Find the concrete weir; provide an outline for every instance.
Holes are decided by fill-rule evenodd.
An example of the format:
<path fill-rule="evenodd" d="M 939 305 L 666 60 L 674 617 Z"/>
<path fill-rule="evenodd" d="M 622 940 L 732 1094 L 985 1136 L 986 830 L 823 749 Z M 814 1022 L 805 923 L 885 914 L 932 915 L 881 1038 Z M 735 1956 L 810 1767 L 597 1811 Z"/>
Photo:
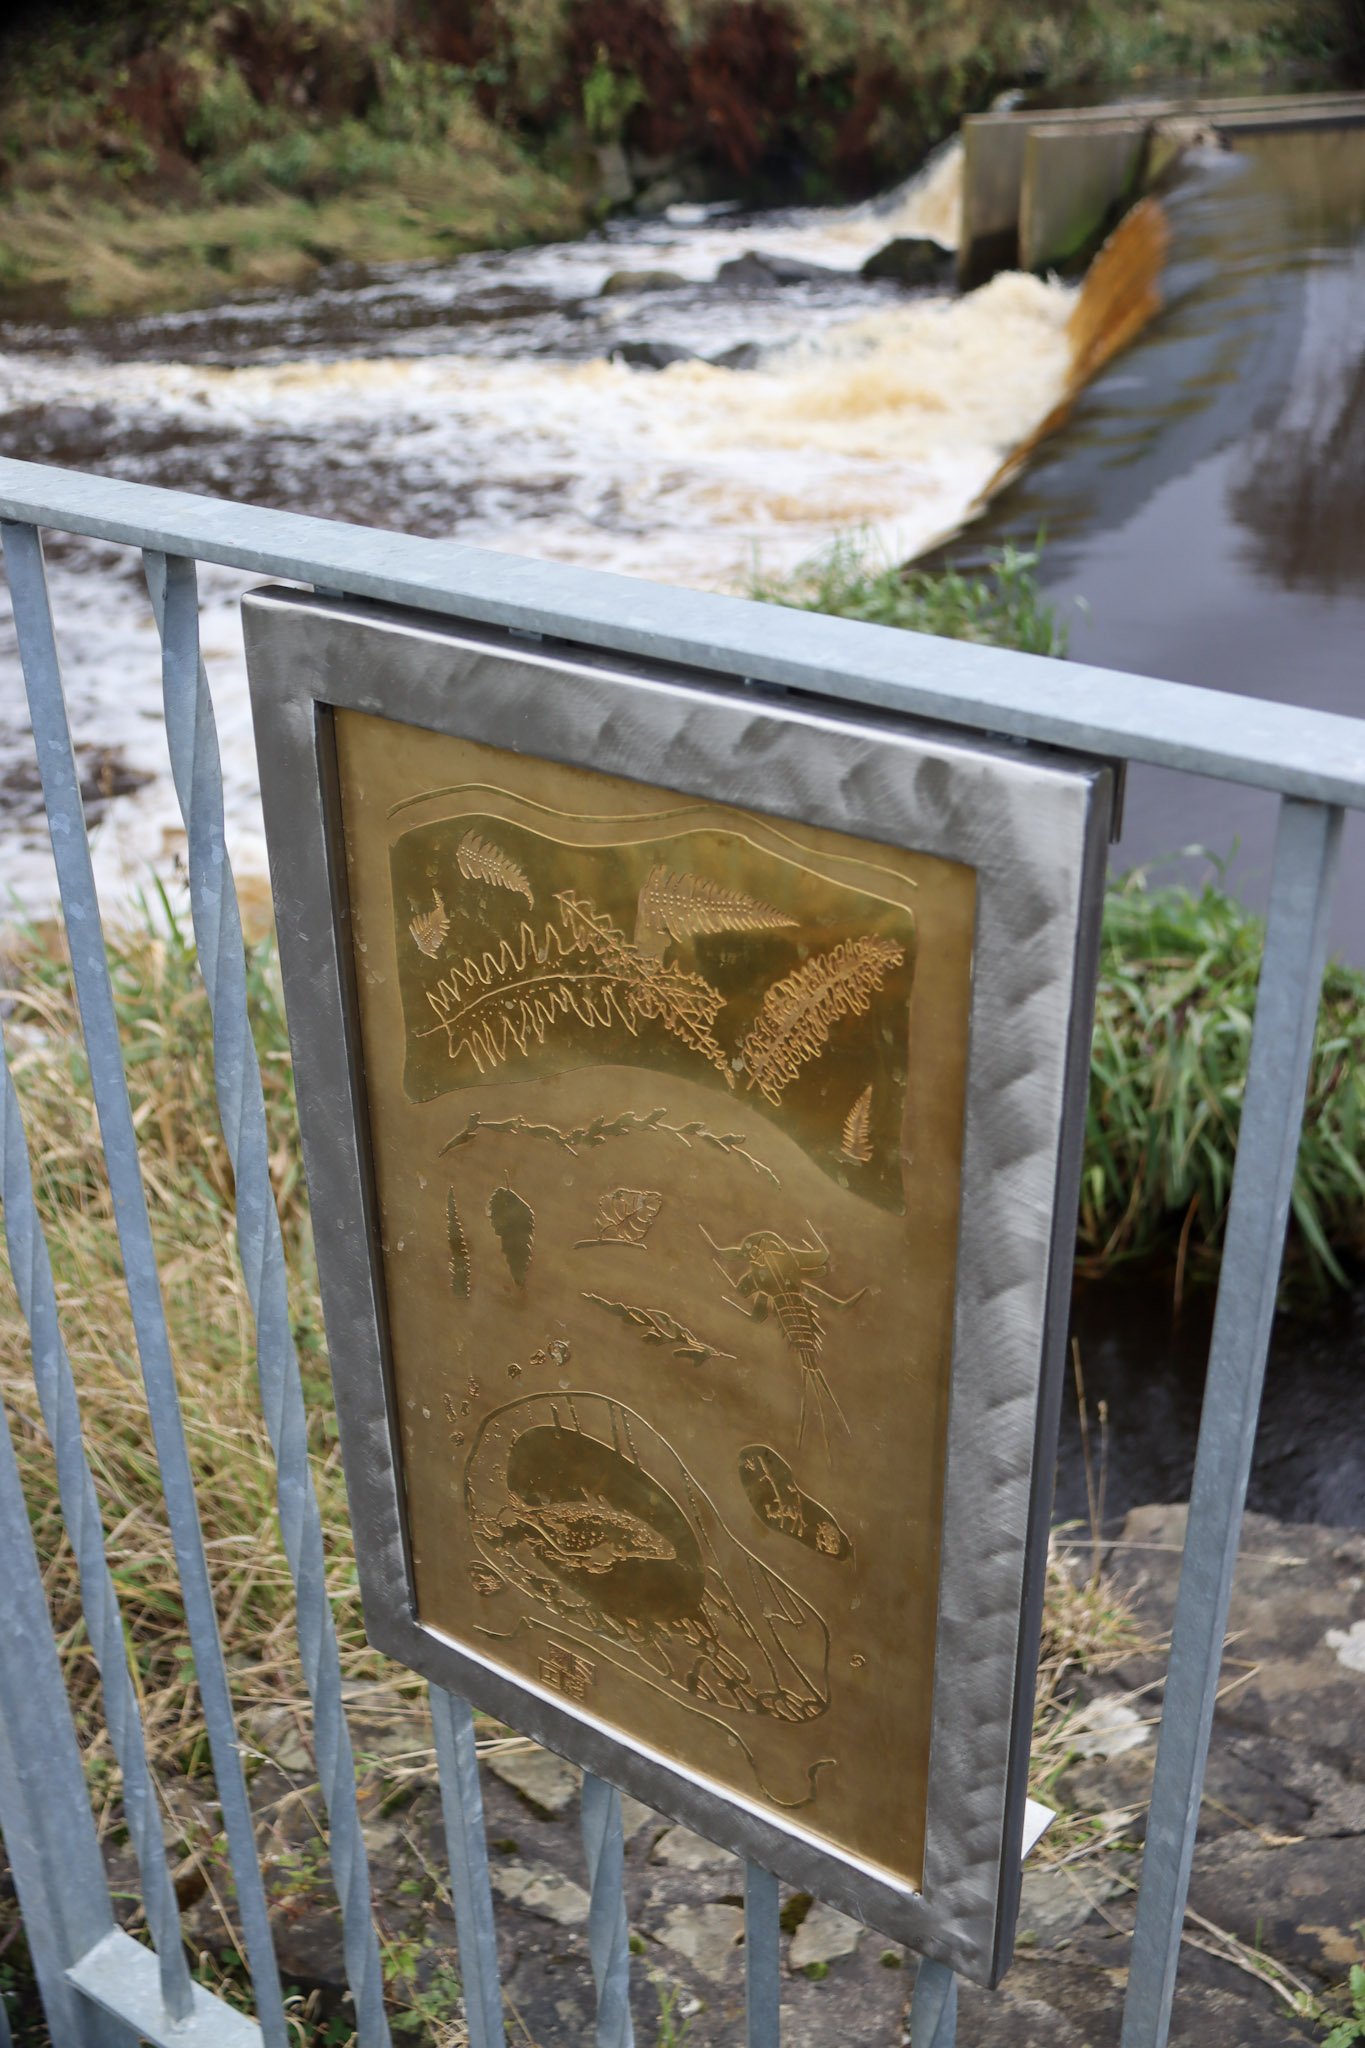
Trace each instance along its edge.
<path fill-rule="evenodd" d="M 1059 268 L 1088 256 L 1130 203 L 1153 185 L 1185 147 L 1197 140 L 1230 140 L 1239 134 L 1365 125 L 1365 94 L 1345 92 L 1221 99 L 1135 101 L 1081 109 L 1003 111 L 968 117 L 962 124 L 964 150 L 959 278 L 965 289 L 981 283 L 1002 268 L 1017 267 L 1032 271 Z"/>

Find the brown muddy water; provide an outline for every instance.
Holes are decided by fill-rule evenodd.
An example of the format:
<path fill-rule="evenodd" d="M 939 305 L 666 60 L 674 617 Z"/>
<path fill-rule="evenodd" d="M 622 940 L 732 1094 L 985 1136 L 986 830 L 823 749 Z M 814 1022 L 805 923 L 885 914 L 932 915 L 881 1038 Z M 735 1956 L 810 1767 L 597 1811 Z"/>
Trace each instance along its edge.
<path fill-rule="evenodd" d="M 333 276 L 311 293 L 80 329 L 0 324 L 0 402 L 9 454 L 710 587 L 736 588 L 755 561 L 778 570 L 851 530 L 900 560 L 956 524 L 1001 462 L 1065 394 L 1073 287 L 1014 276 L 970 296 L 865 283 L 858 265 L 892 234 L 952 236 L 958 162 L 952 152 L 877 207 L 755 217 L 690 211 L 568 244 L 362 278 Z M 1082 661 L 1361 713 L 1365 675 L 1365 142 L 1359 134 L 1264 142 L 1252 153 L 1192 160 L 1169 200 L 1172 246 L 1162 318 L 1090 385 L 1023 475 L 950 552 L 963 559 L 1047 528 L 1047 583 Z M 167 780 L 154 635 L 136 563 L 125 552 L 67 543 L 53 548 L 52 580 L 77 739 L 87 759 L 117 763 L 96 823 L 96 870 L 109 897 L 174 866 L 183 845 Z M 1209 1306 L 1196 1299 L 1177 1319 L 1159 1282 L 1119 1280 L 1079 1291 L 1075 1315 L 1094 1453 L 1106 1444 L 1105 1516 L 1188 1491 Z M 1284 1519 L 1365 1524 L 1364 1295 L 1278 1327 L 1251 1503 Z M 1255 898 L 1269 857 L 1270 804 L 1152 774 L 1132 778 L 1120 864 L 1157 859 L 1197 841 Z M 240 871 L 265 871 L 236 607 L 247 578 L 209 569 L 202 576 L 206 657 L 222 735 L 230 842 Z M 32 910 L 53 900 L 12 633 L 0 592 L 0 796 L 7 888 Z M 1337 941 L 1365 961 L 1364 833 L 1348 840 Z M 1057 1513 L 1084 1520 L 1089 1504 L 1074 1390 L 1064 1415 Z M 787 262 L 787 276 L 727 281 L 721 266 L 756 249 Z M 611 273 L 654 270 L 674 278 L 602 294 Z"/>

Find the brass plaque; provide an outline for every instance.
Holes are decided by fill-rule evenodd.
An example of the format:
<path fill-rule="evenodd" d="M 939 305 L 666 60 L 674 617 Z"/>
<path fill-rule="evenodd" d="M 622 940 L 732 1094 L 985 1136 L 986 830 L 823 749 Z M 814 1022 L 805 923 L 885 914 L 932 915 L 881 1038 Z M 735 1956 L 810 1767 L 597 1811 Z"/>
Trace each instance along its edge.
<path fill-rule="evenodd" d="M 609 1728 L 907 1883 L 921 1884 L 976 888 L 971 867 L 341 710 L 334 731 L 409 1541 L 419 1619 Z"/>

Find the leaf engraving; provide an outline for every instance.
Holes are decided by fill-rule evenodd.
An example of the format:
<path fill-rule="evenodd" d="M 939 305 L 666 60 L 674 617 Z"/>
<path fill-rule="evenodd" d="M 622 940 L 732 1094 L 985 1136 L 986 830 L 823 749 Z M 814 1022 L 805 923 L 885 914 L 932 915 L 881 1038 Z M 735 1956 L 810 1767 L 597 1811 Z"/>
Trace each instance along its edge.
<path fill-rule="evenodd" d="M 512 1277 L 518 1287 L 525 1287 L 534 1244 L 535 1222 L 534 1213 L 529 1204 L 507 1184 L 494 1189 L 487 1206 L 487 1212 Z"/>
<path fill-rule="evenodd" d="M 533 892 L 524 870 L 500 848 L 471 829 L 461 839 L 456 850 L 456 858 L 461 874 L 467 879 L 480 881 L 523 895 L 530 906 L 534 904 Z"/>
<path fill-rule="evenodd" d="M 733 1087 L 729 1063 L 711 1028 L 725 1000 L 702 976 L 663 963 L 636 946 L 588 900 L 568 891 L 557 894 L 561 926 L 547 925 L 541 936 L 523 920 L 515 939 L 500 937 L 497 947 L 452 963 L 427 999 L 447 1037 L 451 1059 L 468 1054 L 480 1074 L 505 1064 L 514 1051 L 526 1058 L 533 1043 L 542 1046 L 557 1024 L 570 1017 L 591 1030 L 619 1026 L 635 1037 L 642 1022 L 657 1021 L 715 1066 Z"/>
<path fill-rule="evenodd" d="M 766 930 L 794 926 L 798 920 L 737 890 L 726 889 L 712 879 L 687 872 L 677 872 L 657 863 L 650 871 L 639 893 L 638 914 L 640 926 L 678 941 L 695 935 Z"/>
<path fill-rule="evenodd" d="M 772 1105 L 780 1105 L 783 1089 L 797 1077 L 802 1066 L 822 1053 L 834 1024 L 849 1014 L 866 1014 L 887 973 L 900 964 L 904 956 L 901 946 L 880 936 L 859 936 L 816 956 L 766 990 L 760 1012 L 740 1048 L 751 1087 L 757 1086 Z"/>
<path fill-rule="evenodd" d="M 447 1234 L 449 1249 L 449 1270 L 452 1288 L 456 1295 L 465 1298 L 469 1298 L 471 1282 L 470 1262 L 467 1242 L 456 1204 L 454 1192 L 450 1190 L 447 1195 Z"/>
<path fill-rule="evenodd" d="M 843 1127 L 842 1153 L 845 1158 L 855 1163 L 867 1163 L 874 1157 L 870 1133 L 872 1085 L 868 1084 L 850 1108 Z"/>
<path fill-rule="evenodd" d="M 424 955 L 434 958 L 439 952 L 448 932 L 450 920 L 446 914 L 442 897 L 438 891 L 433 890 L 435 908 L 414 918 L 409 925 L 410 934 L 418 948 Z"/>
<path fill-rule="evenodd" d="M 732 1360 L 735 1355 L 721 1351 L 699 1338 L 667 1311 L 612 1300 L 584 1290 L 583 1298 L 638 1329 L 643 1341 L 650 1345 L 669 1345 L 673 1357 L 698 1366 L 712 1358 Z"/>

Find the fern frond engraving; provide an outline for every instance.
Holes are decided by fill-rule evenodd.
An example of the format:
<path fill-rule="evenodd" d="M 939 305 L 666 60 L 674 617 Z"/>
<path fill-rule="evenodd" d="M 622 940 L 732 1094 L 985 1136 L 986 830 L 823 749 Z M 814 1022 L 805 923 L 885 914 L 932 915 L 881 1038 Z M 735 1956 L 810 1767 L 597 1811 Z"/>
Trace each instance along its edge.
<path fill-rule="evenodd" d="M 712 1358 L 732 1360 L 735 1354 L 725 1353 L 701 1339 L 667 1311 L 613 1300 L 584 1290 L 583 1298 L 636 1328 L 645 1344 L 669 1346 L 673 1356 L 683 1362 L 699 1365 Z"/>
<path fill-rule="evenodd" d="M 449 1250 L 449 1272 L 453 1291 L 461 1298 L 469 1298 L 471 1277 L 468 1247 L 453 1190 L 447 1192 L 447 1234 Z"/>
<path fill-rule="evenodd" d="M 461 873 L 466 879 L 479 881 L 523 895 L 529 905 L 534 905 L 534 895 L 524 870 L 500 848 L 471 829 L 461 839 L 456 849 L 456 860 Z"/>
<path fill-rule="evenodd" d="M 852 1162 L 863 1164 L 870 1162 L 874 1154 L 870 1132 L 872 1093 L 872 1085 L 868 1084 L 853 1104 L 844 1122 L 841 1148 L 843 1156 Z"/>
<path fill-rule="evenodd" d="M 434 909 L 416 917 L 410 922 L 409 929 L 411 937 L 418 948 L 425 956 L 434 958 L 439 954 L 449 929 L 450 920 L 446 914 L 443 899 L 438 891 L 433 890 Z"/>
<path fill-rule="evenodd" d="M 644 928 L 677 941 L 697 935 L 777 929 L 795 926 L 797 920 L 771 906 L 695 873 L 673 871 L 661 863 L 652 868 L 641 889 L 638 906 L 639 923 Z"/>
<path fill-rule="evenodd" d="M 751 1088 L 757 1086 L 771 1104 L 780 1106 L 783 1089 L 796 1079 L 802 1066 L 822 1053 L 834 1024 L 849 1014 L 865 1014 L 888 973 L 903 962 L 903 947 L 887 939 L 873 935 L 853 938 L 814 958 L 767 989 L 758 1016 L 740 1048 Z"/>
<path fill-rule="evenodd" d="M 699 975 L 668 966 L 643 952 L 586 899 L 564 891 L 556 897 L 562 926 L 547 925 L 540 936 L 523 920 L 515 939 L 501 938 L 496 947 L 449 964 L 446 974 L 427 995 L 453 1060 L 467 1053 L 480 1075 L 505 1064 L 514 1052 L 526 1058 L 533 1044 L 542 1047 L 557 1025 L 570 1018 L 588 1029 L 620 1028 L 637 1037 L 641 1023 L 655 1020 L 714 1065 L 733 1087 L 728 1060 L 710 1029 L 725 999 Z"/>
<path fill-rule="evenodd" d="M 566 890 L 556 895 L 561 917 L 577 944 L 622 978 L 631 1012 L 639 1019 L 655 1020 L 714 1065 L 731 1088 L 735 1083 L 728 1058 L 710 1030 L 726 999 L 700 975 L 664 964 L 632 941 L 587 899 Z"/>

